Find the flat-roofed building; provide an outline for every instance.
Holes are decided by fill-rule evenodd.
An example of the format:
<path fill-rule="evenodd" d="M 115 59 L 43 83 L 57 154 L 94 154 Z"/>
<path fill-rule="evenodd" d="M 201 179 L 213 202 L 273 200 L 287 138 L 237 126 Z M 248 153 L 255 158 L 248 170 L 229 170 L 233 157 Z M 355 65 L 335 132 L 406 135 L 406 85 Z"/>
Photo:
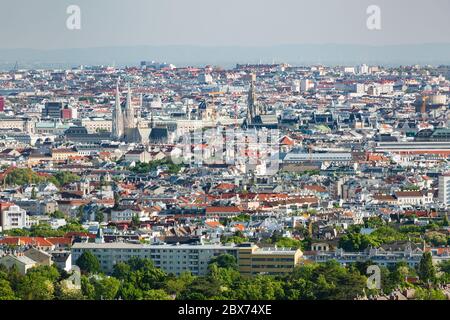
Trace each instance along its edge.
<path fill-rule="evenodd" d="M 208 265 L 213 257 L 223 254 L 230 254 L 237 259 L 240 272 L 244 275 L 261 274 L 285 274 L 293 271 L 294 267 L 301 263 L 303 252 L 298 249 L 276 248 L 260 248 L 253 244 L 230 245 L 212 244 L 178 244 L 172 245 L 166 244 L 156 245 L 117 242 L 113 243 L 74 243 L 71 249 L 73 265 L 83 253 L 89 251 L 98 258 L 102 271 L 108 273 L 112 272 L 115 264 L 127 261 L 134 257 L 153 260 L 155 266 L 168 273 L 179 274 L 188 271 L 195 275 L 205 275 L 208 271 Z"/>
<path fill-rule="evenodd" d="M 101 132 L 112 132 L 112 120 L 108 119 L 98 118 L 85 118 L 81 119 L 81 126 L 85 127 L 87 130 L 89 134 L 91 134 Z"/>
<path fill-rule="evenodd" d="M 293 152 L 286 154 L 282 162 L 286 164 L 288 163 L 292 163 L 315 162 L 325 162 L 323 161 L 332 162 L 345 162 L 343 163 L 352 162 L 353 158 L 351 153 L 311 153 L 296 153 Z"/>
<path fill-rule="evenodd" d="M 160 268 L 166 272 L 179 275 L 183 272 L 189 271 L 196 275 L 205 275 L 208 271 L 208 264 L 213 257 L 223 254 L 230 254 L 236 257 L 237 249 L 234 245 L 218 245 L 214 244 L 196 245 L 170 245 L 166 244 L 160 245 L 136 244 L 116 242 L 114 243 L 75 243 L 72 247 L 72 261 L 75 265 L 77 260 L 84 252 L 89 251 L 99 259 L 102 271 L 109 273 L 113 271 L 114 265 L 119 262 L 125 262 L 134 257 L 141 258 L 151 259 L 156 267 Z"/>
<path fill-rule="evenodd" d="M 242 275 L 268 274 L 275 275 L 284 274 L 292 272 L 296 266 L 301 265 L 303 254 L 301 250 L 297 249 L 272 247 L 268 248 L 261 248 L 251 243 L 245 243 L 238 246 L 238 260 L 239 270 Z"/>

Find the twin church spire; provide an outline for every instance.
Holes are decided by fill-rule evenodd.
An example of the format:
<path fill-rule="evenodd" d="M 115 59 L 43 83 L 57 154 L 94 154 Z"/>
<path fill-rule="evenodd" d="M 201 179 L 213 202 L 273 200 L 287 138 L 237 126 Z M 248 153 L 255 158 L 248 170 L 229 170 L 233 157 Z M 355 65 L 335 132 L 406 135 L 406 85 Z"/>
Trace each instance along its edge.
<path fill-rule="evenodd" d="M 119 79 L 116 86 L 116 93 L 115 104 L 113 112 L 112 123 L 112 134 L 114 139 L 120 140 L 124 138 L 129 130 L 135 128 L 135 114 L 134 109 L 132 105 L 131 94 L 131 89 L 128 84 L 127 98 L 126 99 L 125 110 L 122 110 L 120 99 L 119 83 L 120 79 Z"/>

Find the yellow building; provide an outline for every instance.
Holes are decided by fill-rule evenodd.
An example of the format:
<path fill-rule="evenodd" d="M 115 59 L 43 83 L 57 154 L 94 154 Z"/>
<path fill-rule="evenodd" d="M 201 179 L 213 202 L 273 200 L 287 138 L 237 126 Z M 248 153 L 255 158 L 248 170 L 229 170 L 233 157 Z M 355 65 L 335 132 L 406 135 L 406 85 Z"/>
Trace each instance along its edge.
<path fill-rule="evenodd" d="M 78 152 L 72 149 L 65 148 L 61 148 L 59 149 L 53 149 L 52 152 L 52 160 L 55 161 L 65 161 L 70 158 L 78 156 Z"/>
<path fill-rule="evenodd" d="M 289 273 L 293 271 L 293 269 L 301 263 L 303 254 L 301 250 L 297 249 L 281 248 L 271 247 L 273 248 L 262 248 L 250 243 L 244 243 L 239 245 L 237 254 L 239 270 L 242 275 L 268 274 L 277 275 Z"/>

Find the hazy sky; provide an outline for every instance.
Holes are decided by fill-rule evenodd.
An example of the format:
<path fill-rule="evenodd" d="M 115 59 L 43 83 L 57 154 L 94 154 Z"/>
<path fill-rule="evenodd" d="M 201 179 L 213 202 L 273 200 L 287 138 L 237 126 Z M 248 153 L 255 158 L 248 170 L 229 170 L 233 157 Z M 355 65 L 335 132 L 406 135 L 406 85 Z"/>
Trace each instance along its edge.
<path fill-rule="evenodd" d="M 318 43 L 369 44 L 377 45 L 390 44 L 412 44 L 438 42 L 450 43 L 450 0 L 69 0 L 0 0 L 0 48 L 60 48 L 145 45 L 231 45 L 252 46 L 284 44 L 314 44 Z M 381 31 L 371 31 L 366 28 L 366 8 L 373 3 L 381 8 Z M 81 30 L 70 31 L 66 27 L 66 8 L 74 3 L 81 8 Z"/>

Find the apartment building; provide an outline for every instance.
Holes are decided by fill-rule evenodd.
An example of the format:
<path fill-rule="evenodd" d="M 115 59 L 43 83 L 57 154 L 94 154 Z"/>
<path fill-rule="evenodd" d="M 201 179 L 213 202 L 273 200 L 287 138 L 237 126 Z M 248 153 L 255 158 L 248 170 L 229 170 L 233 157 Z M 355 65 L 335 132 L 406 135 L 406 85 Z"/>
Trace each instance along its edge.
<path fill-rule="evenodd" d="M 258 274 L 269 274 L 273 275 L 291 273 L 295 267 L 301 264 L 303 254 L 301 250 L 297 249 L 283 248 L 272 247 L 270 248 L 261 248 L 251 243 L 245 243 L 238 246 L 237 256 L 240 274 L 248 276 Z"/>
<path fill-rule="evenodd" d="M 335 260 L 341 264 L 346 265 L 358 262 L 364 262 L 371 261 L 378 265 L 387 267 L 395 265 L 400 262 L 406 262 L 409 266 L 413 268 L 419 265 L 423 255 L 423 250 L 418 248 L 412 248 L 408 245 L 406 248 L 397 250 L 385 250 L 382 248 L 372 248 L 365 251 L 357 252 L 347 252 L 339 248 L 334 251 L 316 251 L 305 254 L 305 258 L 317 263 L 325 262 L 331 260 Z M 445 259 L 449 259 L 450 255 L 445 257 L 439 257 L 440 261 Z M 435 262 L 436 256 L 432 251 L 433 257 L 433 262 Z"/>
<path fill-rule="evenodd" d="M 214 244 L 202 244 L 194 245 L 182 244 L 170 245 L 166 244 L 158 245 L 138 244 L 118 242 L 114 243 L 75 243 L 72 247 L 72 263 L 75 265 L 77 260 L 84 252 L 89 251 L 97 257 L 100 262 L 102 271 L 109 273 L 113 271 L 114 265 L 119 262 L 125 262 L 134 257 L 151 259 L 154 263 L 156 267 L 163 269 L 165 272 L 179 275 L 183 272 L 189 271 L 195 275 L 205 275 L 208 271 L 208 265 L 212 258 L 224 254 L 229 254 L 235 257 L 238 262 L 239 270 L 243 275 L 264 274 L 283 274 L 291 272 L 295 267 L 301 263 L 303 254 L 300 250 L 296 250 L 281 248 L 260 248 L 253 244 L 228 245 Z"/>
<path fill-rule="evenodd" d="M 162 269 L 166 272 L 178 275 L 185 271 L 189 271 L 196 275 L 203 275 L 207 274 L 208 268 L 208 264 L 213 257 L 223 254 L 230 254 L 236 257 L 237 250 L 235 246 L 227 245 L 155 245 L 124 243 L 116 242 L 118 243 L 75 243 L 72 247 L 72 263 L 75 264 L 77 260 L 84 252 L 89 251 L 97 257 L 100 262 L 102 271 L 109 273 L 113 271 L 114 265 L 119 262 L 125 262 L 134 257 L 151 259 L 157 267 Z"/>
<path fill-rule="evenodd" d="M 450 207 L 450 174 L 444 174 L 439 177 L 439 202 L 445 205 L 445 207 Z"/>
<path fill-rule="evenodd" d="M 26 211 L 22 209 L 18 206 L 13 204 L 5 203 L 0 203 L 0 231 L 4 231 L 12 229 L 21 229 L 27 226 L 27 216 Z"/>
<path fill-rule="evenodd" d="M 433 202 L 433 193 L 431 192 L 413 191 L 399 191 L 395 193 L 395 196 L 399 205 L 422 205 Z"/>
<path fill-rule="evenodd" d="M 78 152 L 72 149 L 64 148 L 60 148 L 58 149 L 53 149 L 52 152 L 52 160 L 55 161 L 65 161 L 69 158 L 78 156 Z"/>

